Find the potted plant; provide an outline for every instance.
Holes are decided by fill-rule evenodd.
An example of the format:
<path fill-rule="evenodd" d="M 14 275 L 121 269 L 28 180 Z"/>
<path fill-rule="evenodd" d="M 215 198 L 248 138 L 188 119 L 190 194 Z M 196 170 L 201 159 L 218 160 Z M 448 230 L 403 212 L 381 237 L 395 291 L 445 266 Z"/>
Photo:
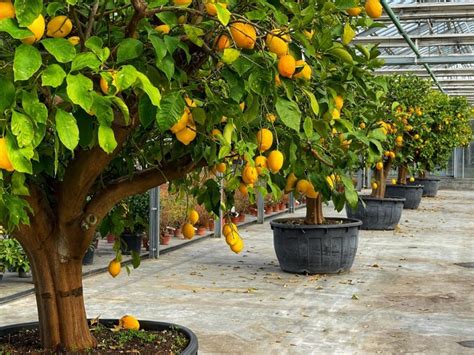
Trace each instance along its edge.
<path fill-rule="evenodd" d="M 12 238 L 7 237 L 0 239 L 0 264 L 2 264 L 4 270 L 8 270 L 18 272 L 18 276 L 21 278 L 26 278 L 30 276 L 28 273 L 30 270 L 30 265 L 25 253 L 21 245 L 17 240 Z"/>

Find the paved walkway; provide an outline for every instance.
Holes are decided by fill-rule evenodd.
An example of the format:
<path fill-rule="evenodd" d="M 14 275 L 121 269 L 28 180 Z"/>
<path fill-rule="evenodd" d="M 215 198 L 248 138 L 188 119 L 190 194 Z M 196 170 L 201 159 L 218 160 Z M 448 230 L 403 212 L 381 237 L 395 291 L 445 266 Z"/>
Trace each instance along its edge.
<path fill-rule="evenodd" d="M 299 276 L 281 272 L 273 250 L 272 235 L 268 223 L 243 228 L 242 233 L 246 243 L 245 252 L 240 255 L 233 254 L 222 240 L 208 239 L 163 256 L 160 260 L 145 262 L 128 277 L 124 271 L 116 280 L 104 274 L 85 279 L 86 304 L 89 316 L 114 317 L 131 314 L 143 319 L 163 320 L 185 325 L 198 333 L 201 354 L 249 354 L 396 353 L 417 352 L 439 354 L 472 354 L 474 350 L 461 346 L 458 342 L 474 340 L 474 269 L 459 266 L 454 263 L 474 262 L 474 192 L 440 191 L 440 198 L 424 199 L 418 211 L 405 210 L 399 229 L 394 232 L 361 231 L 358 255 L 351 273 L 329 276 Z M 0 306 L 0 325 L 34 320 L 37 316 L 33 296 Z M 335 214 L 328 209 L 327 215 Z"/>

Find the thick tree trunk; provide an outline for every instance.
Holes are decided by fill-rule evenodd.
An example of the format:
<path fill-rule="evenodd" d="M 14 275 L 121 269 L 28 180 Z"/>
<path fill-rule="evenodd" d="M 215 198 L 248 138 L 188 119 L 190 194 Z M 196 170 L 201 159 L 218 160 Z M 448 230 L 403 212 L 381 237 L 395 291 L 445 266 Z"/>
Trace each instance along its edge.
<path fill-rule="evenodd" d="M 319 193 L 317 198 L 308 198 L 307 196 L 306 216 L 305 220 L 305 224 L 315 224 L 320 225 L 324 223 L 325 221 L 323 215 L 321 193 L 320 195 Z"/>
<path fill-rule="evenodd" d="M 372 190 L 371 196 L 378 198 L 383 198 L 385 197 L 386 185 L 386 179 L 390 172 L 390 171 L 392 164 L 392 160 L 393 159 L 389 158 L 385 161 L 383 169 L 379 170 L 375 170 L 375 180 L 377 184 L 377 188 Z"/>
<path fill-rule="evenodd" d="M 407 180 L 407 176 L 408 170 L 406 166 L 404 165 L 403 165 L 398 168 L 398 184 L 405 185 L 406 185 Z"/>

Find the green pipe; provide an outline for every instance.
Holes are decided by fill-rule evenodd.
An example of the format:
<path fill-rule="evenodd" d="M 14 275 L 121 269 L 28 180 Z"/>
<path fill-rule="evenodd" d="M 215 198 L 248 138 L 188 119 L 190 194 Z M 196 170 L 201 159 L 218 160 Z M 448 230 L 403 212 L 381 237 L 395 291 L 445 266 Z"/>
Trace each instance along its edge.
<path fill-rule="evenodd" d="M 407 43 L 419 59 L 421 55 L 418 49 L 404 29 L 399 20 L 389 5 L 386 0 L 381 0 L 381 3 L 387 14 L 394 24 Z M 439 82 L 436 76 L 428 64 L 422 64 L 429 74 L 440 90 L 440 91 L 444 93 L 444 91 Z"/>

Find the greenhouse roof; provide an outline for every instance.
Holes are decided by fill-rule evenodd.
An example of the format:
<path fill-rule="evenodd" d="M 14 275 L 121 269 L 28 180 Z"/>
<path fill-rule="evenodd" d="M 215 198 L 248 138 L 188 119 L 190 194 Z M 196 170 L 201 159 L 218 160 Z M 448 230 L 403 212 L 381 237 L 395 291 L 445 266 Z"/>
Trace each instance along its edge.
<path fill-rule="evenodd" d="M 433 1 L 427 2 L 381 0 L 385 10 L 383 16 L 376 21 L 384 25 L 361 33 L 355 38 L 355 43 L 365 44 L 370 43 L 378 43 L 382 53 L 381 58 L 385 60 L 385 66 L 376 71 L 381 74 L 412 73 L 421 76 L 432 77 L 439 87 L 448 94 L 466 96 L 470 102 L 474 105 L 474 0 L 467 1 L 437 2 Z"/>

